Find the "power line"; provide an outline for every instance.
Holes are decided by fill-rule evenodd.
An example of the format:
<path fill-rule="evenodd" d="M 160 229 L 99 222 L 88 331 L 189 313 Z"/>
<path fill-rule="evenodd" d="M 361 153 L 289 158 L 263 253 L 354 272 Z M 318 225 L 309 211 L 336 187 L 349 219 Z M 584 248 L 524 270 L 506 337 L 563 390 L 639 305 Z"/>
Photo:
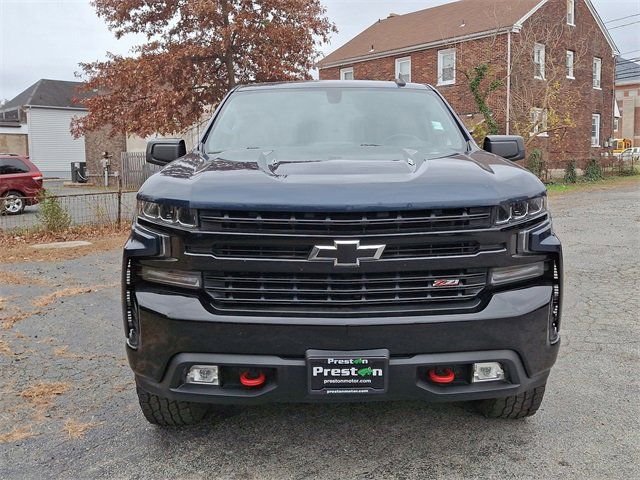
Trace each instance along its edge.
<path fill-rule="evenodd" d="M 640 21 L 634 21 L 636 22 L 626 23 L 628 24 L 619 25 L 614 27 L 608 28 L 608 30 L 612 30 L 628 26 L 640 23 Z"/>
<path fill-rule="evenodd" d="M 604 22 L 606 24 L 612 23 L 623 20 L 627 20 L 626 19 L 635 17 L 640 16 L 640 12 L 639 14 L 635 14 L 627 16 L 614 19 Z"/>
<path fill-rule="evenodd" d="M 626 55 L 630 53 L 632 53 L 639 52 L 640 50 L 640 49 L 636 49 L 638 50 L 634 50 L 622 53 L 619 55 Z"/>

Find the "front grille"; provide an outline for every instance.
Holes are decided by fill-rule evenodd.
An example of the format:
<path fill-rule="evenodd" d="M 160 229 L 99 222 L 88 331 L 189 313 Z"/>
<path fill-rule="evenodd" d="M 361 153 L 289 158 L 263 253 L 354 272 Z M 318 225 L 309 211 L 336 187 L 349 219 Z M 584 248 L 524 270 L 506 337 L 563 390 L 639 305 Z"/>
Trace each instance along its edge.
<path fill-rule="evenodd" d="M 294 313 L 349 316 L 396 313 L 412 314 L 473 309 L 480 304 L 480 294 L 486 285 L 487 269 L 470 269 L 459 271 L 336 274 L 246 273 L 233 272 L 204 274 L 205 288 L 211 299 L 214 308 L 221 311 L 255 313 L 259 312 L 265 315 L 289 314 Z M 447 287 L 438 287 L 433 284 L 437 280 L 458 280 L 460 285 Z"/>
<path fill-rule="evenodd" d="M 216 243 L 213 247 L 199 246 L 187 246 L 187 252 L 197 254 L 212 254 L 219 259 L 252 259 L 279 260 L 283 259 L 292 260 L 307 260 L 311 253 L 314 245 L 310 243 L 306 245 L 285 245 L 257 244 L 263 240 L 258 238 L 255 244 L 250 245 L 230 243 Z M 437 257 L 474 255 L 481 251 L 494 251 L 506 248 L 504 244 L 482 246 L 477 242 L 425 243 L 415 244 L 387 245 L 381 258 L 388 259 L 437 258 Z"/>
<path fill-rule="evenodd" d="M 209 232 L 229 233 L 301 234 L 310 235 L 334 235 L 339 236 L 375 234 L 421 233 L 482 229 L 491 227 L 492 215 L 492 207 L 441 209 L 402 211 L 368 212 L 277 212 L 223 211 L 202 210 L 199 214 L 201 230 Z"/>

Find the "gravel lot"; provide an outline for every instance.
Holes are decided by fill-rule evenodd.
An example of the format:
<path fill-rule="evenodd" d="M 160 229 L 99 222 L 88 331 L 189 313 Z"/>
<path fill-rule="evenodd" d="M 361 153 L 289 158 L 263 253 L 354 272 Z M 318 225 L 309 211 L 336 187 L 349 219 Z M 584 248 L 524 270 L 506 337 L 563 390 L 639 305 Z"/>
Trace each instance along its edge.
<path fill-rule="evenodd" d="M 522 421 L 490 421 L 477 416 L 467 405 L 430 405 L 416 402 L 357 405 L 277 405 L 239 410 L 235 416 L 221 420 L 212 417 L 196 428 L 163 431 L 147 424 L 138 409 L 131 375 L 125 359 L 118 290 L 119 251 L 57 263 L 0 265 L 0 317 L 4 317 L 0 338 L 0 439 L 0 478 L 265 478 L 274 479 L 553 478 L 638 478 L 640 458 L 640 317 L 640 184 L 630 183 L 614 189 L 572 193 L 552 199 L 556 228 L 564 242 L 567 277 L 562 350 L 548 386 L 545 402 L 536 417 Z"/>

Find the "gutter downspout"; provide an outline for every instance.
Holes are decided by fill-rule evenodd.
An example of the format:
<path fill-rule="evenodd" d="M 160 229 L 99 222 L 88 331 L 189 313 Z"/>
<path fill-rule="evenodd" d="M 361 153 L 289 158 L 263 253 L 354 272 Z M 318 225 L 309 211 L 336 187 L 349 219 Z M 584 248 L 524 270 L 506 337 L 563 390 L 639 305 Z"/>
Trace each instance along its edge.
<path fill-rule="evenodd" d="M 506 104 L 506 135 L 510 135 L 510 112 L 511 90 L 511 57 L 512 53 L 511 46 L 511 31 L 509 31 L 507 35 L 508 42 L 507 57 L 507 91 Z"/>

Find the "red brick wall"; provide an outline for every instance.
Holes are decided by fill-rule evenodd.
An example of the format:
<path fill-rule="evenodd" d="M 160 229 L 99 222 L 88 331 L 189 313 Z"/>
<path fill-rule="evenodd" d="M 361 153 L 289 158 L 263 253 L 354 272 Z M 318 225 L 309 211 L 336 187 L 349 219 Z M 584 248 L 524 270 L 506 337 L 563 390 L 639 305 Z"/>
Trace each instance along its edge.
<path fill-rule="evenodd" d="M 531 145 L 542 149 L 551 167 L 564 167 L 569 160 L 575 159 L 582 165 L 593 155 L 598 155 L 606 149 L 591 147 L 591 114 L 601 114 L 600 142 L 602 146 L 613 134 L 613 108 L 615 63 L 610 46 L 584 2 L 576 2 L 576 26 L 567 26 L 566 21 L 566 2 L 562 0 L 552 0 L 526 22 L 521 33 L 512 36 L 514 55 L 521 48 L 521 44 L 538 38 L 538 42 L 552 44 L 546 48 L 547 82 L 558 82 L 559 88 L 556 92 L 558 99 L 554 102 L 558 107 L 558 116 L 569 116 L 574 122 L 572 127 L 549 133 L 549 138 L 536 138 Z M 533 68 L 529 57 L 519 62 L 515 57 L 512 78 L 515 95 L 524 88 L 529 88 L 536 82 L 541 83 L 540 98 L 544 94 L 543 81 L 531 81 Z M 602 59 L 601 90 L 594 89 L 592 75 L 594 56 Z M 574 80 L 566 78 L 566 50 L 575 51 Z M 549 32 L 550 24 L 562 34 L 556 37 L 554 32 Z M 552 79 L 554 70 L 558 75 Z"/>
<path fill-rule="evenodd" d="M 568 80 L 565 73 L 557 80 L 560 84 L 558 97 L 573 98 L 572 102 L 556 101 L 559 106 L 558 115 L 572 118 L 575 126 L 550 134 L 548 138 L 535 138 L 529 146 L 543 149 L 545 157 L 552 167 L 562 167 L 569 160 L 574 158 L 582 162 L 594 154 L 599 154 L 603 149 L 591 148 L 591 115 L 598 112 L 601 116 L 601 143 L 612 137 L 614 76 L 615 64 L 611 49 L 584 2 L 576 2 L 576 27 L 566 26 L 566 0 L 552 0 L 528 21 L 520 34 L 512 34 L 512 50 L 517 51 L 521 43 L 535 38 L 535 27 L 541 25 L 553 25 L 562 35 L 553 42 L 553 48 L 547 47 L 547 62 L 566 66 L 566 51 L 571 50 L 584 52 L 574 68 L 576 80 Z M 465 115 L 478 112 L 464 73 L 486 60 L 491 63 L 491 77 L 502 80 L 504 85 L 491 95 L 488 102 L 503 134 L 506 129 L 507 34 L 499 36 L 476 40 L 455 45 L 457 54 L 457 76 L 455 85 L 437 87 L 437 51 L 448 48 L 444 46 L 401 55 L 320 70 L 320 79 L 340 79 L 340 68 L 354 67 L 355 80 L 393 80 L 395 76 L 395 58 L 412 57 L 412 82 L 433 84 L 440 91 L 464 120 Z M 520 64 L 514 59 L 512 79 L 512 88 L 531 88 L 533 70 L 532 47 Z M 595 90 L 592 85 L 592 63 L 594 55 L 602 59 L 602 90 Z M 512 118 L 511 133 L 517 133 L 516 120 Z M 543 88 L 532 97 L 542 95 Z M 519 132 L 528 137 L 528 132 Z M 518 78 L 529 80 L 518 82 Z"/>
<path fill-rule="evenodd" d="M 320 79 L 340 79 L 340 69 L 353 67 L 355 80 L 395 80 L 395 61 L 399 58 L 411 57 L 412 82 L 430 84 L 436 87 L 445 97 L 459 115 L 463 116 L 478 112 L 470 92 L 468 82 L 463 73 L 485 60 L 492 64 L 491 78 L 505 78 L 507 65 L 507 35 L 496 36 L 469 42 L 414 52 L 410 54 L 387 57 L 340 67 L 320 70 Z M 455 47 L 457 64 L 456 83 L 452 85 L 437 86 L 437 79 L 438 51 Z M 490 97 L 489 103 L 503 130 L 506 108 L 506 85 L 504 85 Z"/>

